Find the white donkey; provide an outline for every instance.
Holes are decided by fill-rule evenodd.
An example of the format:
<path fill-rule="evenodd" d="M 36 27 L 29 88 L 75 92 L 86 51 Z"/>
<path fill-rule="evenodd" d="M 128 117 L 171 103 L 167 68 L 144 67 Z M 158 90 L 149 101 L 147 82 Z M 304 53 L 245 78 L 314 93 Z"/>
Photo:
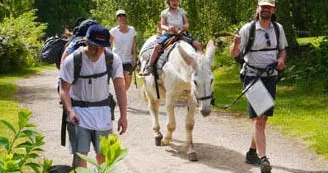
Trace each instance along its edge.
<path fill-rule="evenodd" d="M 142 77 L 144 82 L 144 93 L 148 100 L 149 111 L 153 119 L 153 128 L 155 135 L 155 145 L 169 145 L 172 138 L 172 133 L 176 128 L 176 124 L 174 110 L 177 98 L 185 97 L 188 109 L 185 121 L 186 137 L 185 149 L 188 155 L 188 159 L 191 161 L 197 161 L 197 156 L 193 147 L 192 132 L 194 125 L 194 118 L 195 110 L 198 103 L 200 108 L 200 113 L 204 116 L 208 116 L 211 111 L 211 100 L 213 97 L 213 75 L 211 70 L 211 66 L 215 51 L 213 40 L 208 42 L 206 50 L 206 54 L 197 53 L 191 45 L 184 41 L 179 41 L 168 57 L 168 60 L 163 67 L 163 72 L 159 77 L 158 81 L 160 98 L 158 99 L 153 75 Z M 167 132 L 163 140 L 162 133 L 161 135 L 158 114 L 159 113 L 160 99 L 166 99 L 165 103 L 168 116 L 167 128 Z M 147 46 L 149 43 L 154 41 L 155 37 L 151 37 L 146 42 L 141 50 L 140 57 L 142 64 L 142 70 L 146 62 L 147 56 L 150 56 L 151 50 L 147 52 Z"/>

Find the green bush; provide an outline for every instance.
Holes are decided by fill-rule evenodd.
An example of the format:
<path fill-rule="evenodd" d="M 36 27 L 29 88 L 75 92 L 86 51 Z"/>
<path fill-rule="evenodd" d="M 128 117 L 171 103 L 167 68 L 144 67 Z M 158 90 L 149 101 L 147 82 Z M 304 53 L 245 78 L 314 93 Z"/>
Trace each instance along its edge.
<path fill-rule="evenodd" d="M 37 22 L 35 22 L 36 18 L 34 9 L 30 11 L 25 13 L 16 18 L 10 17 L 4 18 L 3 22 L 0 25 L 0 73 L 9 71 L 17 68 L 24 67 L 30 67 L 36 64 L 42 44 L 40 41 L 43 35 L 44 35 L 43 31 L 46 27 L 45 25 Z"/>
<path fill-rule="evenodd" d="M 43 163 L 40 163 L 41 153 L 42 151 L 41 147 L 44 143 L 42 135 L 35 131 L 33 124 L 28 123 L 31 116 L 31 112 L 24 110 L 19 112 L 18 117 L 18 123 L 17 128 L 6 120 L 0 120 L 3 125 L 8 128 L 13 135 L 9 138 L 0 136 L 0 150 L 1 148 L 0 157 L 0 173 L 16 173 L 31 172 L 32 170 L 36 173 L 46 172 L 52 163 L 52 160 L 44 160 Z"/>

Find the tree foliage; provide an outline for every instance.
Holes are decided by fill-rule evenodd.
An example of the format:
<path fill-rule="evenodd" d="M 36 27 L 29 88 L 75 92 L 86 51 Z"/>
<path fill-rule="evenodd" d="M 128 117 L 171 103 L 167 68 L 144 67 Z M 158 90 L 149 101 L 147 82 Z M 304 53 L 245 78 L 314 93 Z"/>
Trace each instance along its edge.
<path fill-rule="evenodd" d="M 33 65 L 37 60 L 42 45 L 40 41 L 43 35 L 43 31 L 46 26 L 42 24 L 35 21 L 36 19 L 35 12 L 34 10 L 24 13 L 16 18 L 12 16 L 4 18 L 3 22 L 0 25 L 0 72 L 6 72 L 15 69 L 19 67 L 25 67 Z"/>
<path fill-rule="evenodd" d="M 31 10 L 32 7 L 35 2 L 35 0 L 3 0 L 1 1 L 0 2 L 0 20 L 1 22 L 4 17 L 8 17 L 11 16 L 16 17 L 23 13 L 27 12 L 27 11 Z"/>
<path fill-rule="evenodd" d="M 43 23 L 48 23 L 48 27 L 46 31 L 46 36 L 58 34 L 58 35 L 63 33 L 65 27 L 72 29 L 75 20 L 79 17 L 83 17 L 87 18 L 91 16 L 89 12 L 92 7 L 92 0 L 36 0 L 35 5 L 34 3 L 34 8 L 38 9 L 37 13 L 39 21 Z"/>

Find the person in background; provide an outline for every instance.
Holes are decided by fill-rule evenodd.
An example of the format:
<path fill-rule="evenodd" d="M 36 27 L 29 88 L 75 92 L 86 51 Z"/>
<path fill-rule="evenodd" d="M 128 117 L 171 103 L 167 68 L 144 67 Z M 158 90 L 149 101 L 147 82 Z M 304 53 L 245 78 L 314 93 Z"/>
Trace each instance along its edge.
<path fill-rule="evenodd" d="M 278 70 L 282 70 L 285 66 L 286 52 L 285 48 L 288 46 L 282 25 L 275 21 L 276 4 L 275 0 L 258 0 L 257 13 L 255 21 L 255 34 L 254 43 L 248 53 L 244 57 L 245 62 L 241 70 L 241 73 L 243 77 L 242 81 L 245 87 L 255 79 L 257 74 L 261 74 L 260 72 L 271 64 L 276 64 L 276 69 L 269 73 L 262 73 L 260 78 L 273 98 L 275 98 Z M 266 154 L 266 143 L 265 130 L 267 121 L 269 116 L 273 116 L 273 107 L 268 110 L 261 115 L 257 115 L 249 102 L 248 106 L 250 119 L 252 120 L 253 130 L 252 138 L 250 148 L 246 155 L 246 163 L 253 164 L 260 164 L 261 173 L 270 173 L 272 168 Z M 231 57 L 237 57 L 246 48 L 250 33 L 251 22 L 244 25 L 239 32 L 234 36 L 231 48 Z M 279 37 L 277 41 L 274 25 L 275 23 L 279 28 Z"/>
<path fill-rule="evenodd" d="M 134 27 L 127 25 L 127 15 L 125 11 L 123 10 L 118 10 L 116 13 L 116 19 L 118 23 L 118 26 L 113 27 L 110 31 L 111 35 L 110 41 L 113 45 L 113 52 L 117 54 L 121 58 L 123 65 L 124 76 L 125 86 L 125 90 L 127 91 L 131 85 L 132 77 L 131 73 L 136 62 L 137 55 L 136 50 L 136 32 L 134 28 Z"/>

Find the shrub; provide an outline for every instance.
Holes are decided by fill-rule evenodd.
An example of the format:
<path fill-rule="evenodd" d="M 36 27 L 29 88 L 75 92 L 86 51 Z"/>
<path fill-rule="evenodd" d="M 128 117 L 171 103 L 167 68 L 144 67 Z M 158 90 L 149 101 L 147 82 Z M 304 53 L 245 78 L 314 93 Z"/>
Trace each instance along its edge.
<path fill-rule="evenodd" d="M 10 17 L 4 18 L 3 22 L 0 25 L 0 72 L 5 72 L 21 67 L 29 67 L 35 65 L 41 49 L 42 44 L 40 41 L 44 34 L 43 31 L 46 27 L 45 25 L 40 23 L 36 22 L 35 9 L 25 13 L 16 18 Z"/>
<path fill-rule="evenodd" d="M 91 159 L 84 155 L 78 153 L 78 156 L 97 167 L 99 173 L 111 173 L 115 171 L 115 164 L 126 156 L 127 152 L 127 149 L 121 147 L 119 139 L 117 135 L 109 135 L 107 139 L 106 137 L 101 137 L 100 147 L 101 151 L 101 152 L 105 157 L 105 162 L 99 165 L 97 162 Z M 78 172 L 89 173 L 93 173 L 93 171 L 89 170 L 88 169 L 79 167 L 76 171 Z"/>
<path fill-rule="evenodd" d="M 35 173 L 46 172 L 52 163 L 50 160 L 46 160 L 42 163 L 39 162 L 41 155 L 39 154 L 43 151 L 41 147 L 44 143 L 43 141 L 44 137 L 40 134 L 34 130 L 34 125 L 27 122 L 31 116 L 30 112 L 26 110 L 18 112 L 18 128 L 15 128 L 12 124 L 5 120 L 0 120 L 1 123 L 10 130 L 13 134 L 11 138 L 4 137 L 0 136 L 0 150 L 2 147 L 5 151 L 0 153 L 0 172 L 3 173 L 15 172 L 19 173 L 26 172 L 32 169 Z"/>

